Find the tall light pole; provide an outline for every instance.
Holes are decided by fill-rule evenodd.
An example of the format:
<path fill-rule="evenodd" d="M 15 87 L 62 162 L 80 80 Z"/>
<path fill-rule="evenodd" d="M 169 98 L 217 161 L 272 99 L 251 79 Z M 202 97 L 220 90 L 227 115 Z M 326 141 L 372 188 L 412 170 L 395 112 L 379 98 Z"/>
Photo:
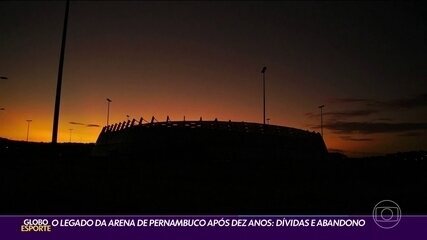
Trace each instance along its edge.
<path fill-rule="evenodd" d="M 267 66 L 264 66 L 261 72 L 263 75 L 263 123 L 265 126 L 266 122 L 266 118 L 265 103 L 265 73 L 267 68 L 265 67 Z"/>
<path fill-rule="evenodd" d="M 0 80 L 1 79 L 7 80 L 9 78 L 5 76 L 0 76 Z M 4 111 L 6 109 L 2 107 L 1 109 L 0 107 L 0 111 Z"/>
<path fill-rule="evenodd" d="M 109 123 L 109 119 L 110 107 L 110 103 L 113 101 L 111 99 L 107 98 L 106 97 L 107 103 L 107 124 L 106 124 L 108 127 Z"/>
<path fill-rule="evenodd" d="M 70 144 L 71 142 L 72 137 L 71 139 L 72 136 L 72 133 L 73 129 L 69 129 L 70 133 L 69 140 Z"/>
<path fill-rule="evenodd" d="M 31 120 L 26 120 L 27 122 L 27 135 L 26 139 L 27 143 L 29 141 L 29 137 L 30 123 L 33 121 Z"/>
<path fill-rule="evenodd" d="M 64 22 L 62 40 L 60 56 L 60 59 L 58 71 L 58 75 L 56 93 L 55 103 L 54 114 L 53 126 L 52 137 L 52 143 L 55 144 L 57 143 L 58 129 L 59 115 L 60 107 L 61 93 L 62 81 L 62 77 L 64 61 L 65 48 L 66 42 L 67 24 L 68 20 L 69 4 L 69 0 L 67 0 L 66 5 Z"/>
<path fill-rule="evenodd" d="M 323 139 L 323 111 L 324 105 L 320 105 L 322 106 L 317 107 L 320 108 L 320 112 L 321 122 L 321 135 Z"/>

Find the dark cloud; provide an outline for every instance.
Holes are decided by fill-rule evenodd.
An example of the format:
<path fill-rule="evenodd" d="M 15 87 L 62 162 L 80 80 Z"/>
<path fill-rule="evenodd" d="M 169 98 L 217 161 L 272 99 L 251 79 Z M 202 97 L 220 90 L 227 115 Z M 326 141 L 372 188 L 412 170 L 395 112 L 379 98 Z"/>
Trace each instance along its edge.
<path fill-rule="evenodd" d="M 379 112 L 376 110 L 351 110 L 347 111 L 341 111 L 327 112 L 323 114 L 327 116 L 340 117 L 350 117 L 361 116 L 365 116 L 377 113 Z"/>
<path fill-rule="evenodd" d="M 76 125 L 85 125 L 87 124 L 76 122 L 69 122 L 69 124 Z"/>
<path fill-rule="evenodd" d="M 332 131 L 336 133 L 343 134 L 361 133 L 363 134 L 386 133 L 411 132 L 412 131 L 427 130 L 427 123 L 418 123 L 402 122 L 398 123 L 380 122 L 353 122 L 335 121 L 337 122 L 326 123 L 323 127 Z M 320 127 L 319 125 L 315 127 Z"/>
<path fill-rule="evenodd" d="M 427 92 L 426 94 L 422 94 L 414 97 L 401 99 L 398 99 L 387 102 L 385 103 L 391 107 L 404 108 L 408 109 L 420 107 L 426 107 L 427 105 Z"/>
<path fill-rule="evenodd" d="M 323 116 L 330 116 L 336 118 L 355 117 L 362 116 L 366 116 L 374 114 L 379 112 L 377 110 L 367 109 L 365 110 L 357 110 L 339 111 L 335 111 L 327 112 L 323 113 Z M 320 113 L 318 114 L 311 113 L 307 113 L 304 115 L 310 118 L 320 117 Z"/>
<path fill-rule="evenodd" d="M 337 98 L 329 100 L 330 103 L 361 103 L 365 105 L 365 106 L 381 108 L 382 109 L 394 109 L 398 108 L 403 109 L 411 109 L 421 107 L 427 107 L 427 93 L 414 96 L 404 98 L 400 98 L 386 101 L 381 101 L 373 99 L 357 98 Z"/>
<path fill-rule="evenodd" d="M 389 118 L 379 118 L 375 120 L 382 121 L 393 121 L 393 119 Z"/>
<path fill-rule="evenodd" d="M 327 101 L 330 103 L 368 103 L 372 101 L 373 100 L 361 98 L 334 98 Z"/>
<path fill-rule="evenodd" d="M 76 125 L 84 126 L 89 127 L 100 127 L 100 125 L 96 124 L 89 124 L 77 122 L 69 122 L 69 124 Z"/>
<path fill-rule="evenodd" d="M 402 133 L 397 135 L 397 136 L 402 137 L 417 137 L 427 135 L 427 133 L 425 132 L 405 132 L 407 133 Z"/>
<path fill-rule="evenodd" d="M 304 116 L 311 118 L 317 117 L 321 115 L 320 114 L 316 114 L 309 112 L 304 114 L 306 115 Z"/>
<path fill-rule="evenodd" d="M 372 141 L 375 139 L 371 138 L 357 138 L 350 136 L 340 136 L 340 138 L 346 141 Z"/>

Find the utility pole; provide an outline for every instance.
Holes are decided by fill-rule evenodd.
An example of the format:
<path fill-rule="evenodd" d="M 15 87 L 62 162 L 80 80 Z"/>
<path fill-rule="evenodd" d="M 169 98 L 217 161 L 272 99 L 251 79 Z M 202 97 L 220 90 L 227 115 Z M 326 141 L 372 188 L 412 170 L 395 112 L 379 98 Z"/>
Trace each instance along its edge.
<path fill-rule="evenodd" d="M 321 135 L 323 139 L 323 111 L 324 105 L 320 105 L 322 106 L 317 107 L 320 108 L 320 112 L 321 122 Z"/>
<path fill-rule="evenodd" d="M 72 137 L 72 133 L 73 129 L 69 129 L 70 132 L 69 141 L 71 144 Z"/>
<path fill-rule="evenodd" d="M 267 68 L 265 67 L 267 66 L 264 66 L 261 72 L 263 75 L 263 123 L 265 126 L 266 122 L 266 118 L 265 103 L 265 73 Z"/>
<path fill-rule="evenodd" d="M 30 123 L 33 121 L 31 120 L 26 120 L 27 122 L 27 135 L 26 140 L 28 143 L 29 139 L 29 135 L 30 127 Z"/>

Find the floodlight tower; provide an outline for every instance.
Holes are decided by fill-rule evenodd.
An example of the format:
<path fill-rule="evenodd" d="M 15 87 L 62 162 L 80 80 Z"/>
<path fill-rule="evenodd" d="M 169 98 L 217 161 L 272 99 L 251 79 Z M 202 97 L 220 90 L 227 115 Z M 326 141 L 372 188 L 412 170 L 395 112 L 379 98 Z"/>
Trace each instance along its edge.
<path fill-rule="evenodd" d="M 28 143 L 29 139 L 29 135 L 30 127 L 30 123 L 33 121 L 31 120 L 26 120 L 27 122 L 27 135 L 26 140 Z"/>
<path fill-rule="evenodd" d="M 75 129 L 69 129 L 70 133 L 69 137 L 69 141 L 71 144 L 72 136 L 72 131 Z"/>
<path fill-rule="evenodd" d="M 107 103 L 107 126 L 109 125 L 109 121 L 110 107 L 110 103 L 113 101 L 111 99 L 107 98 L 106 97 Z"/>
<path fill-rule="evenodd" d="M 265 67 L 267 66 L 264 66 L 261 72 L 263 75 L 263 123 L 265 126 L 266 122 L 266 118 L 265 103 L 265 73 L 267 68 Z"/>
<path fill-rule="evenodd" d="M 320 110 L 321 124 L 321 135 L 323 139 L 323 108 L 326 106 L 322 105 L 318 107 Z"/>

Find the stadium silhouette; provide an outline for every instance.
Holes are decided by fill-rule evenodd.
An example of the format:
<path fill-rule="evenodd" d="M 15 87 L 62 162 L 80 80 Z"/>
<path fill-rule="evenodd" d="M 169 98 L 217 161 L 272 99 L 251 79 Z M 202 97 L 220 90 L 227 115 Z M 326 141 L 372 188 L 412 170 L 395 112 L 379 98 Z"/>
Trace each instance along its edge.
<path fill-rule="evenodd" d="M 217 214 L 370 214 L 374 204 L 383 199 L 392 199 L 400 204 L 405 213 L 426 213 L 426 152 L 404 153 L 379 157 L 352 159 L 338 154 L 329 154 L 320 134 L 287 127 L 242 122 L 220 121 L 174 121 L 156 122 L 154 116 L 151 122 L 143 123 L 143 118 L 106 126 L 102 129 L 96 144 L 80 144 L 66 143 L 58 144 L 18 142 L 5 139 L 0 140 L 0 154 L 3 166 L 1 172 L 2 179 L 0 186 L 3 194 L 0 212 L 4 214 Z"/>

